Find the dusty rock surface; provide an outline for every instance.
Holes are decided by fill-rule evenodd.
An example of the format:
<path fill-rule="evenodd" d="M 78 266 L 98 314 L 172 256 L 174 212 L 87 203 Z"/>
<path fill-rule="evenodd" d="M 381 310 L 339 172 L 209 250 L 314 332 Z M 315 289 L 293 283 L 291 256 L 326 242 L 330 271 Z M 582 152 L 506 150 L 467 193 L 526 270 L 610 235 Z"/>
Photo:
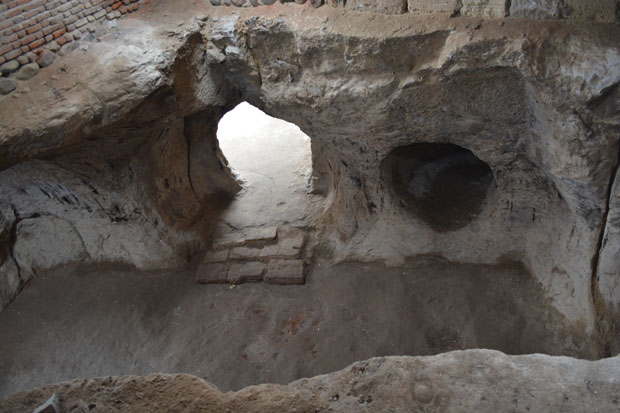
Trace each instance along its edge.
<path fill-rule="evenodd" d="M 364 12 L 395 14 L 393 13 L 437 14 L 446 13 L 452 16 L 464 16 L 486 18 L 500 18 L 507 17 L 537 19 L 570 19 L 608 23 L 620 22 L 616 0 L 447 0 L 310 0 L 312 7 L 319 7 L 326 5 Z M 212 5 L 236 6 L 240 7 L 273 6 L 277 0 L 250 0 L 249 4 L 246 0 L 209 0 Z M 294 0 L 298 4 L 305 4 L 307 0 Z M 280 4 L 294 1 L 280 0 Z"/>
<path fill-rule="evenodd" d="M 44 401 L 54 392 L 58 393 L 62 407 L 71 412 L 102 412 L 123 411 L 142 412 L 163 411 L 186 412 L 254 412 L 277 411 L 315 412 L 320 411 L 347 412 L 395 412 L 399 411 L 470 412 L 525 411 L 541 412 L 554 411 L 571 412 L 594 411 L 616 412 L 620 404 L 620 357 L 591 362 L 543 355 L 507 356 L 499 352 L 483 350 L 453 352 L 431 357 L 395 357 L 377 358 L 355 363 L 338 372 L 296 381 L 285 386 L 270 384 L 248 387 L 234 393 L 222 393 L 215 386 L 196 377 L 187 375 L 152 375 L 144 377 L 111 377 L 62 383 L 14 395 L 0 405 L 1 412 L 19 412 L 28 411 Z"/>

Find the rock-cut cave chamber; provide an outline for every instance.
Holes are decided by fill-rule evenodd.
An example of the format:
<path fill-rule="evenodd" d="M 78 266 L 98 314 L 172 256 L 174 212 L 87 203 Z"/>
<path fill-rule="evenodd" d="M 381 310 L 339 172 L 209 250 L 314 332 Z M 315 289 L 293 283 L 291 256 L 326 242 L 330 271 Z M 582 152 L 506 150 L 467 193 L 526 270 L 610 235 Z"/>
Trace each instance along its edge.
<path fill-rule="evenodd" d="M 539 410 L 577 411 L 582 404 L 605 411 L 620 391 L 620 192 L 617 180 L 620 132 L 620 28 L 614 2 L 554 1 L 449 1 L 430 4 L 420 0 L 275 2 L 160 0 L 129 3 L 117 14 L 110 4 L 80 10 L 88 25 L 74 30 L 70 21 L 57 41 L 44 35 L 31 54 L 0 53 L 0 249 L 0 401 L 1 411 L 32 411 L 54 393 L 65 411 L 107 411 L 115 403 L 129 412 L 163 408 L 163 400 L 139 400 L 118 390 L 139 383 L 145 393 L 161 378 L 190 392 L 184 372 L 215 384 L 219 391 L 192 397 L 211 403 L 214 410 L 263 411 L 293 405 L 301 411 L 389 411 L 409 408 L 408 401 L 379 382 L 397 380 L 419 411 L 500 411 L 517 405 Z M 10 27 L 19 24 L 9 12 L 28 12 L 9 2 L 0 14 Z M 549 389 L 542 398 L 521 399 L 537 380 Z M 485 381 L 468 376 L 467 363 L 486 366 Z M 509 370 L 520 363 L 546 370 L 538 375 Z M 278 389 L 252 385 L 287 382 L 325 374 Z M 110 393 L 92 390 L 99 376 Z M 498 386 L 496 396 L 485 395 L 483 386 Z M 465 402 L 457 402 L 461 389 L 469 389 Z M 260 404 L 251 405 L 254 390 L 262 396 Z M 50 383 L 86 379 L 29 391 Z M 454 383 L 444 383 L 446 370 L 454 374 Z M 561 390 L 576 401 L 553 396 Z M 177 411 L 201 411 L 188 405 Z M 502 396 L 514 391 L 507 405 Z"/>
<path fill-rule="evenodd" d="M 383 161 L 387 181 L 386 185 L 391 185 L 395 196 L 400 200 L 403 207 L 409 209 L 436 231 L 442 232 L 461 228 L 476 218 L 486 200 L 493 178 L 493 173 L 489 166 L 466 149 L 451 144 L 431 143 L 418 143 L 394 149 Z"/>

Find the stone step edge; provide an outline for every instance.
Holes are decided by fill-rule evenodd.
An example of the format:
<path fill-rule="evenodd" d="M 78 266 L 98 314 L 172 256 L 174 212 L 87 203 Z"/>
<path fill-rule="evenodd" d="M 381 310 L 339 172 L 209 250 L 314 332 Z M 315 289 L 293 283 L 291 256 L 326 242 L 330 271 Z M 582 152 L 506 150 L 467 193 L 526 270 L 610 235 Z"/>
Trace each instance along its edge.
<path fill-rule="evenodd" d="M 298 234 L 278 237 L 276 242 L 262 245 L 246 245 L 207 251 L 203 260 L 203 264 L 216 263 L 221 263 L 231 261 L 267 261 L 273 259 L 298 259 L 302 256 L 307 240 L 306 234 L 302 233 Z"/>
<path fill-rule="evenodd" d="M 236 232 L 225 234 L 213 240 L 211 247 L 215 251 L 231 248 L 249 245 L 250 246 L 266 244 L 270 242 L 277 242 L 279 231 L 278 227 L 258 227 Z"/>
<path fill-rule="evenodd" d="M 267 263 L 258 261 L 231 261 L 223 263 L 211 263 L 200 265 L 196 272 L 195 281 L 198 284 L 224 284 L 237 285 L 247 283 L 251 283 L 264 282 L 268 284 L 285 285 L 301 285 L 305 283 L 307 264 L 305 260 L 293 259 L 271 259 Z M 231 277 L 230 270 L 234 268 L 236 273 Z"/>

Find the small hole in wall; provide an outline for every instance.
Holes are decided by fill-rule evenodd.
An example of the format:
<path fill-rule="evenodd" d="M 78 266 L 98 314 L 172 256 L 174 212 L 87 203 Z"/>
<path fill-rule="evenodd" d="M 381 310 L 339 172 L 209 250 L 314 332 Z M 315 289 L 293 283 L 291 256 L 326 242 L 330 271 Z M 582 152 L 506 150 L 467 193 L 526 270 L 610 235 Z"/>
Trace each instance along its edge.
<path fill-rule="evenodd" d="M 413 213 L 436 231 L 443 232 L 460 229 L 475 219 L 482 209 L 493 180 L 492 169 L 467 149 L 451 144 L 427 143 L 418 143 L 396 148 L 384 160 L 382 166 L 384 179 L 387 180 L 392 193 L 402 207 Z"/>

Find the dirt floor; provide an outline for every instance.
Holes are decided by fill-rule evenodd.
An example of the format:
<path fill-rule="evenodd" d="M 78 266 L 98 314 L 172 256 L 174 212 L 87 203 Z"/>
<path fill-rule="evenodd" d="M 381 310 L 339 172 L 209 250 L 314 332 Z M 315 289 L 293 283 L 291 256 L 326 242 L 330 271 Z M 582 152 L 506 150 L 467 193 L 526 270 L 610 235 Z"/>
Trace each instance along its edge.
<path fill-rule="evenodd" d="M 587 342 L 563 329 L 562 319 L 544 303 L 541 292 L 528 274 L 515 266 L 497 267 L 455 264 L 432 260 L 410 262 L 404 267 L 387 269 L 381 264 L 343 264 L 330 267 L 325 259 L 317 259 L 304 286 L 282 286 L 248 284 L 232 288 L 226 285 L 196 285 L 191 272 L 143 273 L 121 268 L 64 267 L 37 277 L 0 316 L 0 400 L 16 392 L 42 385 L 71 379 L 113 375 L 142 375 L 154 372 L 185 372 L 207 379 L 224 391 L 264 382 L 287 383 L 295 379 L 335 371 L 355 361 L 382 355 L 425 355 L 466 348 L 491 348 L 514 354 L 539 352 L 590 357 Z"/>

